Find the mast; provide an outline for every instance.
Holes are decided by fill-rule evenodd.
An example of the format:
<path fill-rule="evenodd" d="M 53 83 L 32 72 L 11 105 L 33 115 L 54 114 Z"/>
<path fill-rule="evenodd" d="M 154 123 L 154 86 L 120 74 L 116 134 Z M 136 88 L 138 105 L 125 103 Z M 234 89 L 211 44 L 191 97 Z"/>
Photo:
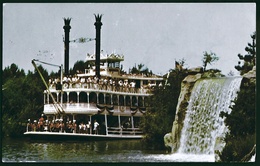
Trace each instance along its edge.
<path fill-rule="evenodd" d="M 98 15 L 94 14 L 95 16 L 96 22 L 94 23 L 96 30 L 96 52 L 95 54 L 96 58 L 95 56 L 96 62 L 95 60 L 96 73 L 96 77 L 100 79 L 100 43 L 101 39 L 100 34 L 102 24 L 101 20 L 102 16 L 102 13 L 101 15 L 97 14 Z"/>

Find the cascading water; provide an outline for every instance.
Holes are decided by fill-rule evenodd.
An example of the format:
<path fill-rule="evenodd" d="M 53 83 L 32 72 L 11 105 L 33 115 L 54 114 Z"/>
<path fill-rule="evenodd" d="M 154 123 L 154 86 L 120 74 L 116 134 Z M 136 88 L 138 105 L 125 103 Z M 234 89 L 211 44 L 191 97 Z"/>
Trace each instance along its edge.
<path fill-rule="evenodd" d="M 215 151 L 222 151 L 225 144 L 224 139 L 225 136 L 228 131 L 227 127 L 225 126 L 224 119 L 220 117 L 220 113 L 222 112 L 230 113 L 231 111 L 230 107 L 232 104 L 232 100 L 234 100 L 237 95 L 237 91 L 239 90 L 242 78 L 240 77 L 228 77 L 223 78 L 219 78 L 201 79 L 196 82 L 192 90 L 184 121 L 183 127 L 181 133 L 180 142 L 180 146 L 177 152 L 169 155 L 152 156 L 160 161 L 215 161 Z"/>
<path fill-rule="evenodd" d="M 241 81 L 242 78 L 238 77 L 228 78 L 204 79 L 200 80 L 196 82 L 192 91 L 188 107 L 185 118 L 181 136 L 180 145 L 178 152 L 182 153 L 193 154 L 213 154 L 217 147 L 219 151 L 225 145 L 220 145 L 220 142 L 216 143 L 217 138 L 222 140 L 225 136 L 225 133 L 228 131 L 224 123 L 224 119 L 219 116 L 222 111 L 229 113 L 231 112 L 230 106 L 237 95 L 237 91 L 239 90 Z"/>

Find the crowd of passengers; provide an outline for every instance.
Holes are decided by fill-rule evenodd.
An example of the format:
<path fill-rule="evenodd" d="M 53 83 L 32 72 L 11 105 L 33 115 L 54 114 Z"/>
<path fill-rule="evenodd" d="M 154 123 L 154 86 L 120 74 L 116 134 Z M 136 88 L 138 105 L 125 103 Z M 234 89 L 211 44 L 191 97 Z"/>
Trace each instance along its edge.
<path fill-rule="evenodd" d="M 72 77 L 64 77 L 63 80 L 63 84 L 64 88 L 73 88 L 71 87 L 75 84 L 77 84 L 81 87 L 83 87 L 89 89 L 109 90 L 111 91 L 128 92 L 134 93 L 143 92 L 148 92 L 157 84 L 154 82 L 150 81 L 149 80 L 147 85 L 143 85 L 139 88 L 141 89 L 136 88 L 136 82 L 134 81 L 129 82 L 127 79 L 123 80 L 121 79 L 103 78 L 99 79 L 96 77 L 80 78 L 76 76 Z M 56 84 L 60 83 L 60 79 L 58 78 L 54 79 L 49 79 L 49 83 L 50 87 L 55 87 Z M 162 87 L 162 82 L 160 82 L 158 86 L 161 87 Z"/>
<path fill-rule="evenodd" d="M 42 115 L 40 119 L 37 121 L 38 120 L 34 120 L 32 123 L 29 118 L 28 120 L 27 127 L 27 131 L 40 131 L 59 132 L 73 133 L 92 134 L 105 134 L 105 126 L 103 122 L 101 125 L 95 120 L 93 124 L 91 124 L 90 120 L 88 123 L 84 124 L 83 122 L 78 125 L 77 126 L 76 120 L 64 122 L 63 119 L 58 119 L 50 121 L 46 120 L 44 120 L 44 116 Z"/>

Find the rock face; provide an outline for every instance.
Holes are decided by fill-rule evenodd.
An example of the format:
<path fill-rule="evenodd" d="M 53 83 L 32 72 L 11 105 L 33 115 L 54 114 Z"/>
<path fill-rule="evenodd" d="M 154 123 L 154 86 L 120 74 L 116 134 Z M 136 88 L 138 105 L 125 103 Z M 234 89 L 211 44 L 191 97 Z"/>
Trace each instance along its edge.
<path fill-rule="evenodd" d="M 170 148 L 172 149 L 172 153 L 176 152 L 179 149 L 180 145 L 180 138 L 184 123 L 184 119 L 186 115 L 187 109 L 191 95 L 191 93 L 195 84 L 199 79 L 203 77 L 202 68 L 198 67 L 198 68 L 189 69 L 188 71 L 189 75 L 182 81 L 181 88 L 180 96 L 179 96 L 176 110 L 175 120 L 174 120 L 171 133 L 166 134 L 164 138 L 165 146 Z M 242 85 L 244 81 L 244 85 L 250 84 L 256 82 L 256 67 L 253 67 L 253 69 L 247 73 L 243 75 L 243 77 L 241 85 Z M 216 142 L 220 141 L 222 141 L 217 139 Z M 217 147 L 213 148 L 216 149 L 220 149 Z M 219 154 L 215 155 L 218 156 L 218 155 Z"/>
<path fill-rule="evenodd" d="M 252 70 L 247 73 L 246 72 L 243 76 L 243 81 L 252 83 L 256 84 L 256 66 L 254 66 Z"/>
<path fill-rule="evenodd" d="M 165 146 L 170 147 L 172 148 L 172 152 L 174 152 L 179 148 L 180 144 L 180 139 L 181 131 L 183 127 L 183 124 L 187 108 L 188 104 L 191 94 L 193 87 L 197 80 L 201 78 L 201 74 L 199 69 L 197 72 L 191 72 L 196 75 L 188 75 L 182 82 L 181 86 L 181 90 L 176 110 L 177 110 L 175 117 L 175 119 L 173 123 L 172 132 L 167 134 L 166 135 L 164 141 L 165 139 Z M 170 141 L 171 143 L 171 144 L 169 143 Z"/>
<path fill-rule="evenodd" d="M 164 142 L 165 146 L 172 150 L 173 146 L 172 148 L 172 134 L 171 133 L 167 133 L 164 137 Z"/>
<path fill-rule="evenodd" d="M 198 73 L 202 73 L 203 71 L 203 67 L 194 67 L 196 68 L 192 68 L 188 69 L 188 74 L 190 75 L 194 75 Z"/>
<path fill-rule="evenodd" d="M 245 156 L 243 157 L 241 161 L 243 162 L 247 162 L 251 160 L 255 161 L 253 160 L 255 160 L 254 157 L 256 156 L 254 156 L 256 153 L 256 144 L 255 144 L 251 151 Z"/>

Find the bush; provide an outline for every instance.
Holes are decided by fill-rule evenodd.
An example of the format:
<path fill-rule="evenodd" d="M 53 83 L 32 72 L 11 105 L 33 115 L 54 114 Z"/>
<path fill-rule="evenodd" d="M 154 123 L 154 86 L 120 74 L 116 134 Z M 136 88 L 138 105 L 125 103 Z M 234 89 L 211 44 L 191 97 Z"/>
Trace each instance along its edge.
<path fill-rule="evenodd" d="M 256 99 L 255 101 L 256 93 L 255 84 L 247 79 L 243 79 L 240 90 L 237 97 L 234 102 L 234 106 L 231 106 L 232 110 L 231 114 L 224 113 L 220 116 L 226 116 L 225 123 L 229 128 L 230 132 L 226 139 L 226 144 L 220 157 L 222 161 L 239 161 L 247 154 L 251 151 L 256 142 L 255 137 L 256 130 L 255 125 L 255 105 Z"/>
<path fill-rule="evenodd" d="M 242 161 L 240 160 L 251 151 L 255 143 L 256 139 L 255 134 L 251 135 L 233 137 L 229 135 L 226 139 L 226 145 L 222 152 L 222 153 L 220 156 L 221 161 L 230 162 Z"/>
<path fill-rule="evenodd" d="M 154 95 L 150 97 L 149 101 L 148 101 L 151 108 L 146 111 L 146 113 L 142 119 L 141 124 L 141 128 L 144 133 L 144 137 L 143 141 L 146 146 L 153 149 L 165 149 L 164 142 L 164 135 L 171 131 L 174 118 L 175 118 L 176 108 L 181 88 L 181 83 L 183 79 L 187 76 L 186 72 L 173 70 L 170 74 L 168 81 L 168 85 L 154 90 Z"/>

